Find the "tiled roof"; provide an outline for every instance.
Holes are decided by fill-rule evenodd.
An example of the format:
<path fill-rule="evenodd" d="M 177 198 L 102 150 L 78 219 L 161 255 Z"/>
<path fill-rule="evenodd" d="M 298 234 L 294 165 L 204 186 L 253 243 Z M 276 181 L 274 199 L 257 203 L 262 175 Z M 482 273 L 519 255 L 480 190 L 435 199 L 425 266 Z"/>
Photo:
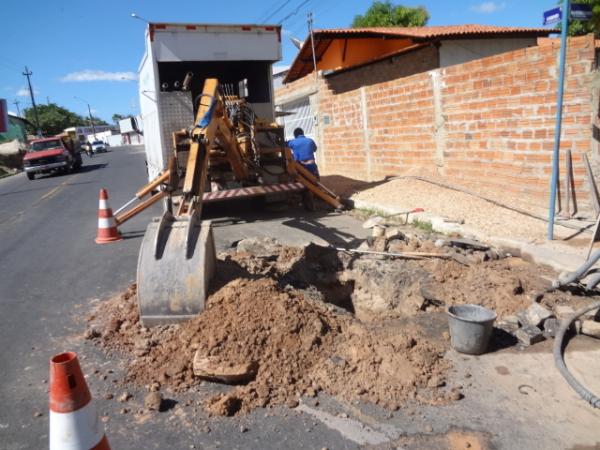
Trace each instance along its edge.
<path fill-rule="evenodd" d="M 360 28 L 320 29 L 314 31 L 315 51 L 317 59 L 321 57 L 333 40 L 346 38 L 385 37 L 410 39 L 415 43 L 421 43 L 445 38 L 446 39 L 470 37 L 475 38 L 479 37 L 484 38 L 499 36 L 526 37 L 544 37 L 558 31 L 554 29 L 519 27 L 510 27 L 486 25 L 468 24 L 464 25 L 433 26 L 417 27 L 380 27 Z M 298 53 L 287 74 L 284 83 L 290 82 L 300 78 L 313 71 L 312 54 L 310 39 L 306 39 L 303 46 Z"/>
<path fill-rule="evenodd" d="M 467 24 L 465 25 L 433 26 L 417 27 L 381 27 L 359 28 L 333 29 L 326 29 L 316 30 L 314 34 L 325 35 L 331 35 L 342 34 L 346 35 L 357 34 L 374 34 L 412 38 L 429 38 L 452 37 L 471 35 L 480 36 L 478 35 L 521 34 L 539 36 L 544 36 L 557 31 L 552 29 L 520 27 L 509 27 L 473 24 Z"/>

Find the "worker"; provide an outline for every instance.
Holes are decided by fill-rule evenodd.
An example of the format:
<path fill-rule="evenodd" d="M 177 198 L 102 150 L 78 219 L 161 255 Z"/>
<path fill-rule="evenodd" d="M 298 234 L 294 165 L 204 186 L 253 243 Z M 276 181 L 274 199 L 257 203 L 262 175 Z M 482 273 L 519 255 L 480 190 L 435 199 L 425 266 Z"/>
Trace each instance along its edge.
<path fill-rule="evenodd" d="M 314 154 L 317 149 L 316 143 L 312 139 L 305 136 L 302 128 L 296 128 L 293 133 L 295 138 L 288 142 L 288 146 L 292 151 L 294 160 L 299 162 L 309 171 L 319 179 L 320 177 Z"/>

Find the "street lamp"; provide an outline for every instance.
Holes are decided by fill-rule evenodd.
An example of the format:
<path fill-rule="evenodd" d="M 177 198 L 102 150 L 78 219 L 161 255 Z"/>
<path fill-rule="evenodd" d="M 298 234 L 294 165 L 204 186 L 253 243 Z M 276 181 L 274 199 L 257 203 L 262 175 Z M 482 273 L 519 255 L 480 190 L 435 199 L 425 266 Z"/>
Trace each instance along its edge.
<path fill-rule="evenodd" d="M 133 11 L 130 15 L 132 18 L 140 20 L 148 24 L 151 23 L 148 20 L 138 15 L 134 12 Z"/>
<path fill-rule="evenodd" d="M 96 140 L 96 135 L 95 128 L 92 116 L 90 105 L 87 101 L 79 97 L 75 96 L 73 98 L 81 101 L 87 105 L 89 116 L 90 123 L 92 128 L 92 131 L 94 136 L 94 140 Z"/>

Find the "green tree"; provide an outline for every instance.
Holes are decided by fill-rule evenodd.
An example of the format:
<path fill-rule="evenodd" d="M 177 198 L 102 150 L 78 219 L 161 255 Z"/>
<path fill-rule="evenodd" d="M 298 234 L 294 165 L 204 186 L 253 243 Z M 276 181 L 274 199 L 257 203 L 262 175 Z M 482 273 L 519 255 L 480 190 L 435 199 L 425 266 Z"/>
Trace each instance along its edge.
<path fill-rule="evenodd" d="M 430 18 L 429 13 L 425 7 L 408 7 L 401 5 L 394 5 L 388 0 L 384 1 L 375 1 L 363 15 L 356 15 L 352 23 L 352 28 L 375 27 L 401 27 L 424 26 Z"/>
<path fill-rule="evenodd" d="M 54 103 L 47 104 L 41 104 L 37 106 L 40 127 L 42 132 L 46 136 L 52 136 L 61 133 L 65 128 L 82 125 L 85 121 L 81 116 L 69 110 Z M 24 117 L 33 125 L 29 128 L 28 132 L 32 134 L 36 134 L 36 124 L 34 111 L 32 107 L 24 109 Z"/>
<path fill-rule="evenodd" d="M 120 114 L 116 113 L 112 115 L 112 121 L 116 124 L 118 124 L 119 121 L 128 117 L 130 117 L 126 115 L 122 115 Z"/>
<path fill-rule="evenodd" d="M 570 20 L 569 24 L 568 35 L 571 36 L 578 36 L 593 33 L 598 37 L 600 34 L 600 0 L 579 0 L 570 3 L 584 4 L 591 5 L 593 14 L 592 19 L 588 21 Z M 557 26 L 558 30 L 562 28 L 560 22 Z M 558 4 L 562 6 L 563 1 L 558 1 Z"/>

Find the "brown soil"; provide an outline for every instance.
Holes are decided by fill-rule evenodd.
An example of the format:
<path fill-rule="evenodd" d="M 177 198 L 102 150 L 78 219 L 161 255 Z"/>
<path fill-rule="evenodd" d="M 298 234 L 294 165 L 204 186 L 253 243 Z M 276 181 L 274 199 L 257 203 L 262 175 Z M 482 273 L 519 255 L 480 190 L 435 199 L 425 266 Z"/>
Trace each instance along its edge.
<path fill-rule="evenodd" d="M 257 363 L 258 369 L 254 380 L 208 399 L 205 404 L 213 415 L 231 415 L 270 405 L 295 406 L 300 396 L 313 396 L 321 390 L 348 400 L 362 399 L 394 410 L 410 399 L 438 403 L 462 397 L 455 390 L 445 386 L 445 374 L 448 364 L 443 356 L 448 347 L 447 337 L 440 339 L 441 330 L 428 334 L 423 320 L 411 320 L 442 311 L 444 306 L 457 303 L 476 303 L 495 309 L 500 317 L 526 307 L 532 302 L 531 297 L 548 285 L 536 272 L 536 267 L 511 258 L 466 266 L 451 260 L 387 260 L 363 258 L 314 245 L 302 249 L 271 244 L 262 257 L 243 251 L 220 255 L 212 293 L 207 300 L 207 309 L 195 319 L 183 324 L 144 329 L 139 323 L 134 285 L 121 295 L 100 304 L 90 318 L 86 337 L 99 343 L 105 350 L 130 358 L 125 382 L 141 385 L 167 386 L 175 390 L 184 390 L 200 382 L 191 369 L 195 353 L 231 364 Z M 426 244 L 418 247 L 447 252 Z M 395 318 L 407 319 L 400 327 Z"/>
<path fill-rule="evenodd" d="M 196 351 L 233 363 L 258 362 L 259 368 L 254 381 L 207 400 L 206 404 L 211 414 L 230 415 L 269 405 L 287 404 L 294 407 L 301 395 L 313 396 L 321 390 L 349 399 L 360 398 L 391 408 L 397 408 L 404 400 L 416 397 L 418 389 L 435 389 L 440 383 L 429 381 L 441 379 L 448 364 L 443 359 L 445 346 L 419 338 L 417 330 L 404 329 L 378 336 L 350 315 L 322 303 L 309 300 L 294 290 L 282 291 L 274 280 L 265 278 L 257 280 L 238 279 L 228 283 L 209 298 L 207 310 L 196 319 L 181 325 L 142 329 L 138 322 L 134 286 L 122 295 L 103 303 L 91 318 L 94 337 L 107 349 L 135 355 L 128 368 L 127 381 L 140 385 L 158 383 L 181 391 L 196 383 L 192 370 L 192 360 Z M 112 317 L 103 323 L 100 317 Z M 439 398 L 438 394 L 427 398 Z"/>

